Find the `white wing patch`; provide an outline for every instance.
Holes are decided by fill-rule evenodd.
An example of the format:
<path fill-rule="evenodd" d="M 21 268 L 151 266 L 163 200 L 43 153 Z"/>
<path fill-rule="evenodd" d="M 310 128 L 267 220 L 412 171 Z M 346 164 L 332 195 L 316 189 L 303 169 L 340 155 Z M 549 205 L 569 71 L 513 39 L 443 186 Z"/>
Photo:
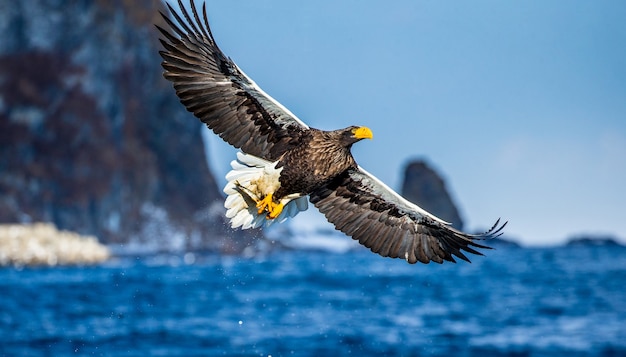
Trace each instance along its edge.
<path fill-rule="evenodd" d="M 248 76 L 233 62 L 233 64 L 243 77 L 249 82 L 249 86 L 255 91 L 256 91 L 263 96 L 268 99 L 271 103 L 275 105 L 289 115 L 304 128 L 309 129 L 309 126 L 302 121 L 294 114 L 288 109 L 268 94 L 259 86 Z"/>
<path fill-rule="evenodd" d="M 358 169 L 370 179 L 375 183 L 387 191 L 391 196 L 404 205 L 409 207 L 412 210 L 417 213 L 430 218 L 438 222 L 447 225 L 452 224 L 437 217 L 430 213 L 413 203 L 407 200 L 385 184 L 373 175 L 368 172 L 359 166 Z"/>

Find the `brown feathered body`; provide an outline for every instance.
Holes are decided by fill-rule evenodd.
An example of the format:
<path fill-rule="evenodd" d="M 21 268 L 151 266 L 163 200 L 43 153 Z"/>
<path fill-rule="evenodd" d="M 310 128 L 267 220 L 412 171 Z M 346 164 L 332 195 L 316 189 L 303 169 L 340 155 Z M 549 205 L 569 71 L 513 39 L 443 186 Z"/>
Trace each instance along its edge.
<path fill-rule="evenodd" d="M 306 196 L 349 169 L 357 169 L 357 164 L 350 151 L 352 144 L 358 141 L 351 133 L 358 127 L 350 127 L 345 129 L 333 131 L 323 131 L 312 128 L 302 135 L 301 143 L 283 154 L 278 163 L 277 168 L 283 168 L 280 174 L 280 187 L 275 194 L 278 198 L 295 193 L 301 193 Z"/>

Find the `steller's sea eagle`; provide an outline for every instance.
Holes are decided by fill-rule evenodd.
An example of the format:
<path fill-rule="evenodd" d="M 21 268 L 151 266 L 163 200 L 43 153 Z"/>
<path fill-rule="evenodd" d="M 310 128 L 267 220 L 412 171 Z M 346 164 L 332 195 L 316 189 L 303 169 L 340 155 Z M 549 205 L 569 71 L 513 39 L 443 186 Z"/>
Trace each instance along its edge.
<path fill-rule="evenodd" d="M 204 3 L 201 18 L 192 0 L 190 14 L 179 0 L 180 14 L 168 4 L 173 20 L 161 12 L 170 30 L 157 26 L 163 36 L 160 40 L 164 49 L 160 53 L 163 59 L 164 77 L 172 83 L 183 105 L 225 141 L 241 150 L 231 164 L 233 169 L 227 176 L 225 208 L 232 227 L 255 228 L 282 221 L 307 208 L 307 197 L 336 228 L 382 256 L 405 259 L 409 263 L 455 261 L 453 256 L 469 261 L 462 251 L 483 255 L 473 248 L 490 248 L 475 241 L 499 236 L 506 223 L 500 225 L 499 220 L 486 232 L 478 235 L 466 234 L 451 227 L 448 223 L 406 200 L 357 164 L 351 153 L 351 145 L 363 139 L 373 139 L 372 131 L 365 127 L 353 126 L 333 131 L 324 131 L 309 127 L 286 108 L 264 92 L 229 58 L 218 48 L 210 29 Z"/>

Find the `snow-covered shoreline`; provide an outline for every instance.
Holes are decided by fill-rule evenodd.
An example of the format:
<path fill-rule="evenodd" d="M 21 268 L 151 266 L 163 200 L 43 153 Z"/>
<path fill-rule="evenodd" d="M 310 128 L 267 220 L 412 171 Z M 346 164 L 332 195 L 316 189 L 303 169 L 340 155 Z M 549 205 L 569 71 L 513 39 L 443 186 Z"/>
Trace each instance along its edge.
<path fill-rule="evenodd" d="M 44 266 L 96 264 L 107 260 L 111 255 L 109 249 L 92 236 L 83 236 L 73 232 L 58 230 L 53 224 L 45 223 L 37 223 L 33 224 L 0 224 L 0 266 Z"/>

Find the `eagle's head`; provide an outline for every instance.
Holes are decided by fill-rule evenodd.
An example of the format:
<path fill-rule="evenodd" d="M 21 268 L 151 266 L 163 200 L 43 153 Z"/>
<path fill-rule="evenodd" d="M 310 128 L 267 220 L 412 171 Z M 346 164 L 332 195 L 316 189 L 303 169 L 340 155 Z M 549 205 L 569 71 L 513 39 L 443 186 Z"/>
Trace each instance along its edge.
<path fill-rule="evenodd" d="M 359 127 L 360 126 L 350 126 L 350 127 L 343 129 L 337 131 L 339 135 L 339 139 L 347 148 L 356 142 L 357 142 L 363 139 L 372 139 L 373 135 L 372 131 L 368 128 L 363 126 Z"/>

